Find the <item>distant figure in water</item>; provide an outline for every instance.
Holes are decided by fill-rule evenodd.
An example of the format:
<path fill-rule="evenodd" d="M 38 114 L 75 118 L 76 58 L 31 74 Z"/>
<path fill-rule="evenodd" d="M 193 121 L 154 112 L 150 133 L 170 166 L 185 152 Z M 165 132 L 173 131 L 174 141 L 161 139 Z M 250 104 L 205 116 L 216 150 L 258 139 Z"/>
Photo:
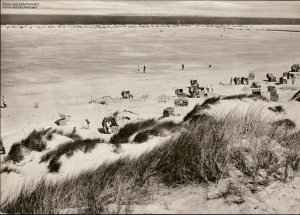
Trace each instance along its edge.
<path fill-rule="evenodd" d="M 144 74 L 146 71 L 146 66 L 144 65 L 143 70 Z"/>
<path fill-rule="evenodd" d="M 209 65 L 209 68 L 211 68 L 211 65 Z"/>
<path fill-rule="evenodd" d="M 76 132 L 76 127 L 74 127 L 72 131 L 72 135 L 76 134 L 77 130 Z"/>
<path fill-rule="evenodd" d="M 7 108 L 7 103 L 4 95 L 2 98 L 3 108 Z"/>
<path fill-rule="evenodd" d="M 137 71 L 140 72 L 140 66 L 138 64 Z"/>
<path fill-rule="evenodd" d="M 222 33 L 221 36 L 222 38 Z"/>
<path fill-rule="evenodd" d="M 211 86 L 211 92 L 215 91 L 214 90 L 214 86 L 212 84 Z"/>
<path fill-rule="evenodd" d="M 184 70 L 184 64 L 182 64 L 182 70 Z"/>

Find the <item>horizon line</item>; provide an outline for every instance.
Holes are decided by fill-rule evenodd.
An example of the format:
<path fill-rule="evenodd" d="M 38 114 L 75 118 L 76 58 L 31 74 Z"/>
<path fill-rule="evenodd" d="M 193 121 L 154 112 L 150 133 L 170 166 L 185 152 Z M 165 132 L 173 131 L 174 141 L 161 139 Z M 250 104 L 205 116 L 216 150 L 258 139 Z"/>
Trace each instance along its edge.
<path fill-rule="evenodd" d="M 260 24 L 272 24 L 295 25 L 300 25 L 300 18 L 287 18 L 265 17 L 227 17 L 209 16 L 181 15 L 177 16 L 157 15 L 76 15 L 62 14 L 58 15 L 52 14 L 37 14 L 33 15 L 29 14 L 1 14 L 1 25 L 7 25 L 11 24 L 20 25 L 50 24 L 74 24 L 72 25 L 81 24 L 101 24 L 110 25 L 119 24 L 123 25 L 130 24 L 198 24 L 254 24 L 252 25 Z"/>

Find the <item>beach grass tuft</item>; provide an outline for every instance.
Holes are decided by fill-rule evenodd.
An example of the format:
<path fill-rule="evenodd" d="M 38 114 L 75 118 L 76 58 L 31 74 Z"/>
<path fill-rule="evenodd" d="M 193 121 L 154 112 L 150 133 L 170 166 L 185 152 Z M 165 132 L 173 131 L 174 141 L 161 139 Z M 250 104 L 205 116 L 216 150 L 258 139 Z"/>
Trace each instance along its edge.
<path fill-rule="evenodd" d="M 12 162 L 17 163 L 23 160 L 24 158 L 24 156 L 22 152 L 22 147 L 21 143 L 14 143 L 11 147 L 11 148 L 6 158 L 7 161 L 14 161 Z"/>
<path fill-rule="evenodd" d="M 166 121 L 164 122 L 158 123 L 149 129 L 144 130 L 137 133 L 133 141 L 137 143 L 142 143 L 147 141 L 148 139 L 149 141 L 150 136 L 163 136 L 166 131 L 170 132 L 177 127 L 177 123 L 176 123 L 172 121 Z"/>
<path fill-rule="evenodd" d="M 61 165 L 59 161 L 60 157 L 64 155 L 68 158 L 72 156 L 75 152 L 79 150 L 84 152 L 85 153 L 90 152 L 95 148 L 97 144 L 102 143 L 104 143 L 104 140 L 97 138 L 95 139 L 88 139 L 82 140 L 82 139 L 74 141 L 67 142 L 58 146 L 58 147 L 48 152 L 42 156 L 40 162 L 46 162 L 50 160 L 48 167 L 49 171 L 52 172 L 58 172 L 60 168 Z"/>
<path fill-rule="evenodd" d="M 110 143 L 116 144 L 117 145 L 121 143 L 128 143 L 129 141 L 130 136 L 134 134 L 139 131 L 144 130 L 154 125 L 155 125 L 156 121 L 153 119 L 149 119 L 147 120 L 129 123 L 120 129 L 118 133 L 113 135 L 110 140 Z"/>

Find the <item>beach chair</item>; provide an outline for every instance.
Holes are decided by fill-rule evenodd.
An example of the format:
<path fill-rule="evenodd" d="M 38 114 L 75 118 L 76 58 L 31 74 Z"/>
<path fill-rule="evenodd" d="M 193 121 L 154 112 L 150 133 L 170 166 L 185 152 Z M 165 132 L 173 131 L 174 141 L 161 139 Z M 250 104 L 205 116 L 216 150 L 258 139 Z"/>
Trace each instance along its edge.
<path fill-rule="evenodd" d="M 268 82 L 276 82 L 276 77 L 271 73 L 267 73 L 266 78 L 267 76 Z"/>
<path fill-rule="evenodd" d="M 261 83 L 259 82 L 253 82 L 252 84 L 252 88 L 261 88 Z"/>
<path fill-rule="evenodd" d="M 58 125 L 60 126 L 64 126 L 68 123 L 67 122 L 66 118 L 62 118 L 54 122 Z"/>
<path fill-rule="evenodd" d="M 251 71 L 250 71 L 248 76 L 249 80 L 254 80 L 255 76 L 255 73 Z"/>
<path fill-rule="evenodd" d="M 122 91 L 121 94 L 123 99 L 131 99 L 129 98 L 133 99 L 133 97 L 130 92 L 131 91 Z"/>
<path fill-rule="evenodd" d="M 174 100 L 174 105 L 177 106 L 188 106 L 188 99 L 184 98 L 179 98 Z"/>
<path fill-rule="evenodd" d="M 170 115 L 174 115 L 174 109 L 175 111 L 174 107 L 167 107 L 169 108 L 165 108 L 163 112 L 163 117 L 169 117 Z"/>
<path fill-rule="evenodd" d="M 289 72 L 283 72 L 283 77 L 284 77 L 288 78 L 289 74 Z"/>
<path fill-rule="evenodd" d="M 281 84 L 287 84 L 287 79 L 283 77 L 280 77 L 279 82 Z"/>
<path fill-rule="evenodd" d="M 268 91 L 269 92 L 270 92 L 276 89 L 275 86 L 269 86 L 267 87 Z"/>
<path fill-rule="evenodd" d="M 59 113 L 58 113 L 60 118 L 65 118 L 67 116 L 65 114 Z"/>
<path fill-rule="evenodd" d="M 291 67 L 291 72 L 298 72 L 300 67 L 299 68 L 299 64 L 293 64 Z"/>
<path fill-rule="evenodd" d="M 279 94 L 278 94 L 276 89 L 275 89 L 271 91 L 270 92 L 270 101 L 277 102 L 279 101 Z"/>
<path fill-rule="evenodd" d="M 179 97 L 185 96 L 185 92 L 184 94 L 183 89 L 176 89 L 175 91 L 175 95 L 177 95 Z"/>
<path fill-rule="evenodd" d="M 255 95 L 261 95 L 261 88 L 254 88 L 256 89 L 252 89 L 252 94 Z"/>

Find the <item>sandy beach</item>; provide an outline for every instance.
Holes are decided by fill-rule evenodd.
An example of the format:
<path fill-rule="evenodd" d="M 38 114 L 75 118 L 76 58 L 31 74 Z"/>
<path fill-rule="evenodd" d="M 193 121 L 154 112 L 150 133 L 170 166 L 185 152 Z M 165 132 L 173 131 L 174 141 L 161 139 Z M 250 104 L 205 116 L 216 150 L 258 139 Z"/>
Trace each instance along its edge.
<path fill-rule="evenodd" d="M 23 139 L 35 129 L 57 128 L 67 133 L 75 127 L 82 138 L 103 138 L 107 143 L 100 144 L 90 153 L 76 152 L 71 158 L 61 157 L 63 164 L 59 173 L 48 173 L 47 163 L 38 163 L 44 152 L 30 152 L 21 163 L 8 163 L 19 172 L 1 173 L 1 202 L 14 192 L 18 193 L 24 182 L 44 177 L 50 180 L 57 180 L 92 168 L 96 168 L 106 162 L 112 162 L 122 157 L 129 156 L 137 157 L 162 143 L 166 137 L 155 137 L 147 142 L 140 144 L 122 143 L 122 152 L 115 154 L 109 140 L 112 135 L 99 132 L 103 118 L 119 110 L 120 128 L 129 122 L 161 117 L 165 108 L 174 107 L 175 89 L 182 88 L 187 94 L 191 79 L 197 79 L 200 86 L 213 86 L 215 91 L 209 92 L 208 97 L 242 94 L 251 94 L 251 83 L 256 80 L 262 83 L 262 95 L 269 99 L 270 95 L 267 91 L 267 86 L 274 85 L 278 90 L 279 102 L 261 101 L 223 101 L 206 112 L 210 114 L 225 113 L 237 108 L 244 110 L 254 107 L 260 107 L 271 120 L 287 118 L 292 119 L 296 125 L 296 129 L 300 130 L 300 103 L 290 98 L 300 90 L 300 75 L 296 77 L 294 85 L 289 78 L 287 85 L 275 85 L 266 81 L 266 74 L 271 73 L 279 78 L 283 72 L 287 72 L 293 64 L 299 64 L 300 54 L 300 33 L 291 31 L 300 31 L 299 26 L 93 26 L 87 27 L 59 26 L 2 26 L 1 27 L 2 40 L 1 51 L 1 96 L 5 95 L 9 108 L 1 108 L 1 137 L 8 154 L 13 144 Z M 229 207 L 222 200 L 212 200 L 215 204 L 220 206 L 220 210 L 212 210 L 213 203 L 205 200 L 200 194 L 187 194 L 190 187 L 184 187 L 182 193 L 174 189 L 164 198 L 169 207 L 162 208 L 157 204 L 163 204 L 161 198 L 156 196 L 154 203 L 134 207 L 133 213 L 198 213 L 204 211 L 211 213 L 225 212 L 230 213 L 296 213 L 300 211 L 298 194 L 293 199 L 293 203 L 286 208 L 276 208 L 276 204 L 261 203 L 258 210 L 246 210 L 246 203 L 252 206 L 258 204 L 252 197 L 240 206 Z M 175 115 L 162 120 L 172 120 L 180 123 L 186 114 L 193 109 L 195 105 L 203 103 L 206 98 L 201 94 L 200 98 L 190 98 L 188 107 L 175 107 Z M 247 77 L 250 71 L 255 71 L 255 79 L 248 85 L 230 85 L 230 78 L 237 76 Z M 288 202 L 291 194 L 286 192 L 293 189 L 288 186 L 277 185 L 278 192 L 289 196 L 272 197 L 277 201 Z M 47 145 L 48 151 L 69 140 L 61 136 L 55 136 Z M 109 95 L 115 99 L 106 104 L 89 103 L 89 100 Z M 54 122 L 59 119 L 59 114 L 71 115 L 71 120 L 64 126 L 58 126 Z M 279 115 L 267 109 L 280 104 L 286 111 L 285 115 Z M 130 90 L 133 96 L 132 100 L 121 99 L 121 90 Z M 204 200 L 204 204 L 193 209 L 187 207 Z M 141 69 L 145 64 L 147 72 L 137 71 L 138 64 Z M 299 190 L 299 177 L 292 184 Z M 86 129 L 85 119 L 90 121 L 90 128 Z M 181 198 L 178 204 L 173 203 L 175 197 Z M 9 165 L 3 161 L 5 156 L 1 156 L 1 165 Z M 34 108 L 34 102 L 38 102 L 38 108 Z M 121 117 L 130 117 L 129 121 Z M 181 63 L 186 66 L 181 70 Z"/>

